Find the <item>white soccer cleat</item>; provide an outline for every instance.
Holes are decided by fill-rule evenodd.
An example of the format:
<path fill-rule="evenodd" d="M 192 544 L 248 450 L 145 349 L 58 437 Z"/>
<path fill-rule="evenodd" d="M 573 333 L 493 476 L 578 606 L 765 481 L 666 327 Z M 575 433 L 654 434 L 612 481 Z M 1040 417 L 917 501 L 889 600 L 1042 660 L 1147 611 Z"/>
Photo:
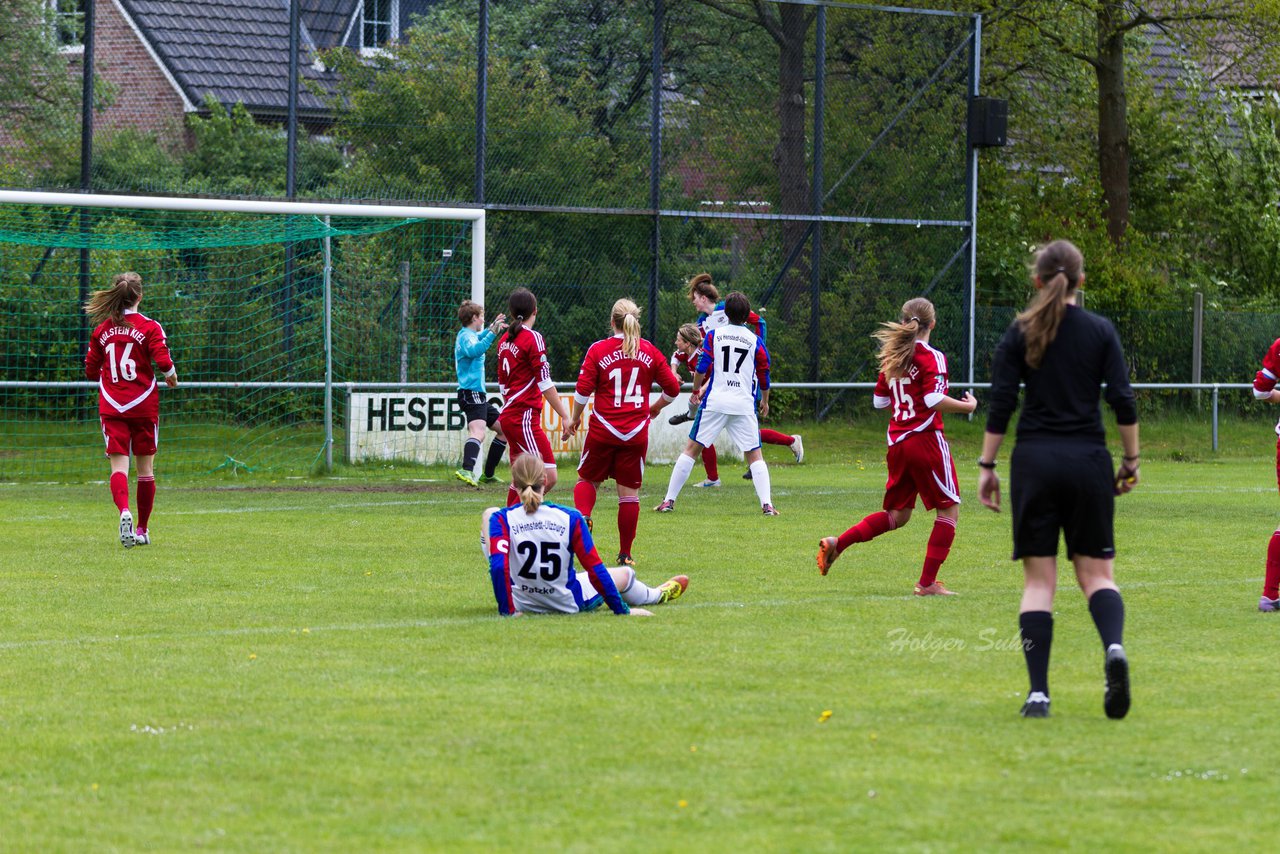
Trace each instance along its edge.
<path fill-rule="evenodd" d="M 720 487 L 722 484 L 719 479 L 707 479 L 699 483 L 694 484 L 694 487 L 699 488 L 711 488 Z"/>
<path fill-rule="evenodd" d="M 133 547 L 136 543 L 136 536 L 134 531 L 133 518 L 131 512 L 127 509 L 121 511 L 119 526 L 119 530 L 120 542 L 125 549 Z"/>
<path fill-rule="evenodd" d="M 804 449 L 801 435 L 795 434 L 790 448 L 795 458 L 797 464 L 802 463 L 804 458 Z"/>
<path fill-rule="evenodd" d="M 140 546 L 150 545 L 149 533 L 147 531 L 135 530 L 134 535 L 135 545 Z"/>

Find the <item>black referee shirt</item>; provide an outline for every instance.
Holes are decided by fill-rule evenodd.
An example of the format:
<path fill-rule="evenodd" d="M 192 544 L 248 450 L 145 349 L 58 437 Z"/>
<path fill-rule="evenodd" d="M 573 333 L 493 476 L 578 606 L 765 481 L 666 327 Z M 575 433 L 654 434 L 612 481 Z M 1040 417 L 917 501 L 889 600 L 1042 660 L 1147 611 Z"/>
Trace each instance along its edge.
<path fill-rule="evenodd" d="M 1025 359 L 1025 339 L 1016 321 L 1007 330 L 996 348 L 992 368 L 992 383 L 986 431 L 1003 435 L 1018 404 L 1019 383 L 1026 383 L 1025 403 L 1017 428 L 1017 438 L 1073 438 L 1105 443 L 1105 435 L 1099 403 L 1100 385 L 1106 382 L 1105 399 L 1115 412 L 1119 425 L 1137 423 L 1136 405 L 1118 335 L 1109 320 L 1069 304 L 1053 342 L 1046 349 L 1039 369 L 1029 369 Z"/>

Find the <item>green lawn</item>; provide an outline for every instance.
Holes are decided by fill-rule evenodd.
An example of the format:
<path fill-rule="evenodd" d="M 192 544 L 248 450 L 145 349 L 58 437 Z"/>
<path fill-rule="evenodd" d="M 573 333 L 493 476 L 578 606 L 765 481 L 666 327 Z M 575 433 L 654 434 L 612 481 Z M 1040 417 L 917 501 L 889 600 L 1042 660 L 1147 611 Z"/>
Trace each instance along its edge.
<path fill-rule="evenodd" d="M 636 555 L 642 578 L 655 584 L 680 571 L 693 579 L 687 595 L 646 620 L 607 615 L 500 620 L 477 544 L 478 513 L 504 493 L 466 489 L 439 469 L 368 469 L 332 479 L 272 480 L 256 475 L 166 479 L 162 457 L 153 547 L 121 550 L 105 485 L 0 485 L 8 525 L 0 549 L 5 595 L 0 611 L 0 851 L 216 850 L 221 851 L 710 851 L 987 850 L 1003 847 L 1127 850 L 1263 848 L 1271 835 L 1268 809 L 1280 796 L 1280 773 L 1269 764 L 1276 693 L 1271 671 L 1280 617 L 1256 612 L 1266 541 L 1278 518 L 1270 423 L 1227 424 L 1222 453 L 1211 453 L 1206 422 L 1149 425 L 1141 486 L 1118 503 L 1118 576 L 1126 598 L 1135 706 L 1124 722 L 1102 715 L 1102 648 L 1068 572 L 1061 581 L 1051 675 L 1053 718 L 1034 722 L 1017 717 L 1027 680 L 1016 637 L 1021 571 L 1009 561 L 1008 517 L 981 509 L 974 493 L 979 425 L 947 419 L 966 499 L 955 547 L 941 577 L 962 595 L 944 600 L 911 597 L 932 515 L 845 554 L 826 579 L 813 566 L 815 543 L 878 508 L 885 471 L 879 426 L 805 428 L 808 461 L 795 467 L 783 449 L 768 449 L 780 518 L 764 519 L 736 464 L 724 466 L 725 488 L 684 491 L 675 514 L 655 515 L 670 467 L 650 467 Z M 595 515 L 601 553 L 617 551 L 607 490 Z M 570 501 L 569 467 L 552 500 Z"/>

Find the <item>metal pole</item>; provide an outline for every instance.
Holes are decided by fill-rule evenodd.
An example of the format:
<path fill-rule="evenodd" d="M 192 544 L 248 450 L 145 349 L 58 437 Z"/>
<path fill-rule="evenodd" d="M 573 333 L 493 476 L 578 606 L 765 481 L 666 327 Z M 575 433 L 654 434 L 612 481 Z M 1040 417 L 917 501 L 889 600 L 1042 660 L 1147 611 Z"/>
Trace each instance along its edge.
<path fill-rule="evenodd" d="M 80 189 L 85 192 L 92 191 L 94 82 L 95 9 L 96 3 L 91 0 L 85 4 L 83 43 L 81 156 Z M 80 208 L 78 214 L 79 226 L 83 242 L 79 254 L 79 305 L 83 306 L 88 299 L 91 281 L 91 260 L 88 238 L 92 223 L 85 208 Z M 82 356 L 87 351 L 91 320 L 82 314 L 79 333 L 79 349 Z"/>
<path fill-rule="evenodd" d="M 660 180 L 662 135 L 661 130 L 662 114 L 661 107 L 663 56 L 663 30 L 665 10 L 664 0 L 654 0 L 654 10 L 651 61 L 651 123 L 650 204 L 652 209 L 651 260 L 648 306 L 648 336 L 651 341 L 657 339 L 661 217 L 659 213 L 660 205 Z"/>
<path fill-rule="evenodd" d="M 325 380 L 324 415 L 325 427 L 325 464 L 327 473 L 333 473 L 333 418 L 332 383 L 333 379 L 332 364 L 332 296 L 331 291 L 332 269 L 331 236 L 328 232 L 330 225 L 330 216 L 324 216 L 326 233 L 323 239 L 323 270 L 324 328 Z"/>
<path fill-rule="evenodd" d="M 289 34 L 287 114 L 286 195 L 289 200 L 294 200 L 296 193 L 297 113 L 299 58 L 299 35 L 300 31 L 299 0 L 289 0 Z M 286 375 L 290 374 L 289 368 L 293 342 L 293 297 L 295 266 L 295 248 L 286 229 L 283 290 L 281 298 L 283 331 L 282 350 Z"/>
<path fill-rule="evenodd" d="M 1202 359 L 1203 337 L 1203 293 L 1198 291 L 1193 294 L 1193 330 L 1192 353 L 1191 381 L 1194 385 L 1202 382 Z M 1198 388 L 1194 393 L 1195 402 L 1197 409 L 1202 397 Z"/>
<path fill-rule="evenodd" d="M 971 384 L 975 380 L 976 308 L 976 276 L 977 254 L 978 151 L 976 146 L 969 145 L 967 176 L 969 235 L 969 263 L 967 272 L 968 330 L 968 380 Z M 970 97 L 977 97 L 979 93 L 981 50 L 982 17 L 978 13 L 972 19 L 970 57 Z"/>
<path fill-rule="evenodd" d="M 812 212 L 815 217 L 823 214 L 824 188 L 825 63 L 826 47 L 826 6 L 819 6 L 817 10 L 815 44 L 814 124 L 812 192 Z M 810 276 L 810 314 L 809 329 L 810 363 L 809 378 L 811 382 L 819 381 L 821 270 L 821 222 L 815 221 L 812 225 Z M 820 398 L 814 394 L 814 413 L 816 418 L 820 410 Z"/>
<path fill-rule="evenodd" d="M 487 142 L 487 48 L 489 36 L 489 0 L 480 0 L 479 7 L 477 53 L 476 123 L 475 182 L 475 200 L 477 204 L 485 204 L 485 181 Z"/>
<path fill-rule="evenodd" d="M 408 383 L 409 333 L 409 303 L 410 267 L 409 262 L 405 261 L 400 264 L 400 337 L 401 341 L 399 378 L 401 383 Z"/>
<path fill-rule="evenodd" d="M 1217 452 L 1219 448 L 1219 413 L 1218 409 L 1219 399 L 1219 385 L 1215 383 L 1212 390 L 1212 451 Z"/>

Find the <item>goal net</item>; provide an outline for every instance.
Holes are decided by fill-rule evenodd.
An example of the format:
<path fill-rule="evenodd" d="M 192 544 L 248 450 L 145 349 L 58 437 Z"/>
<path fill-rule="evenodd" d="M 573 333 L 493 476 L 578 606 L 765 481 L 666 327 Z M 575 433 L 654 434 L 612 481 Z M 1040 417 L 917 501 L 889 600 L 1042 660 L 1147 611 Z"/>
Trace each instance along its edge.
<path fill-rule="evenodd" d="M 135 270 L 143 279 L 142 312 L 163 324 L 179 375 L 178 389 L 161 388 L 160 452 L 164 473 L 268 471 L 282 476 L 310 474 L 336 463 L 406 459 L 448 463 L 460 456 L 461 440 L 453 393 L 457 306 L 466 297 L 483 302 L 483 211 L 467 209 L 0 192 L 0 391 L 0 480 L 101 480 L 105 472 L 96 383 L 83 375 L 90 324 L 80 307 L 90 292 L 107 287 L 117 272 Z"/>

